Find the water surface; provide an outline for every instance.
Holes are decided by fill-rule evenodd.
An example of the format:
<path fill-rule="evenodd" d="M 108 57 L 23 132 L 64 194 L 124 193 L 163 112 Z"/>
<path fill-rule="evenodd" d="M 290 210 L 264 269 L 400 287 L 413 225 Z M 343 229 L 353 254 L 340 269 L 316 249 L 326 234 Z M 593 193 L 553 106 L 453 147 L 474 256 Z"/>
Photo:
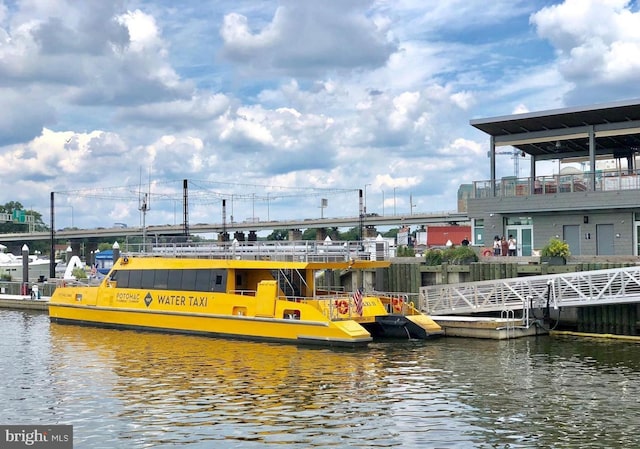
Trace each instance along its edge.
<path fill-rule="evenodd" d="M 637 343 L 562 337 L 541 337 L 508 341 L 492 341 L 452 338 L 429 341 L 376 342 L 364 350 L 341 350 L 84 327 L 50 323 L 47 315 L 23 311 L 0 310 L 0 391 L 2 424 L 73 424 L 75 448 L 263 448 L 398 447 L 409 448 L 636 448 L 640 440 L 640 358 Z"/>

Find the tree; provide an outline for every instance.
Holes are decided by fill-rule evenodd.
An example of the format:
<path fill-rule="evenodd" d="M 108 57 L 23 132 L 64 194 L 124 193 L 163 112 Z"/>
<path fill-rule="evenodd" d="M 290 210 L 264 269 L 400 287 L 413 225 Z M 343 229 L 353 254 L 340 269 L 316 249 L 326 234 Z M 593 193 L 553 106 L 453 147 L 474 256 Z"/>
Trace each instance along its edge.
<path fill-rule="evenodd" d="M 267 240 L 275 240 L 280 241 L 287 240 L 288 238 L 288 231 L 285 229 L 276 229 L 278 230 L 274 230 L 271 234 L 266 237 Z"/>
<path fill-rule="evenodd" d="M 317 231 L 316 229 L 309 228 L 304 231 L 302 235 L 302 240 L 314 240 L 316 239 Z"/>
<path fill-rule="evenodd" d="M 386 232 L 383 235 L 383 237 L 393 238 L 397 238 L 397 235 L 399 231 L 399 228 L 394 228 L 390 229 Z"/>
<path fill-rule="evenodd" d="M 359 227 L 355 227 L 351 228 L 347 231 L 340 234 L 340 240 L 351 241 L 356 241 L 360 240 L 360 232 Z"/>

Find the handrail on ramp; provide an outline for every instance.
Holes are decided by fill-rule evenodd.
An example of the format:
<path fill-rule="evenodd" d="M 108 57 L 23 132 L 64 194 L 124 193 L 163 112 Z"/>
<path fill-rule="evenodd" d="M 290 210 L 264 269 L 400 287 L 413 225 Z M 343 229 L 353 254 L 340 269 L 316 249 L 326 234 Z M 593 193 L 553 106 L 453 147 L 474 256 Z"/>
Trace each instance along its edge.
<path fill-rule="evenodd" d="M 550 307 L 557 308 L 629 303 L 640 302 L 640 266 L 559 274 L 532 276 L 495 280 L 420 287 L 421 304 L 425 306 L 423 311 L 430 315 L 463 314 Z"/>

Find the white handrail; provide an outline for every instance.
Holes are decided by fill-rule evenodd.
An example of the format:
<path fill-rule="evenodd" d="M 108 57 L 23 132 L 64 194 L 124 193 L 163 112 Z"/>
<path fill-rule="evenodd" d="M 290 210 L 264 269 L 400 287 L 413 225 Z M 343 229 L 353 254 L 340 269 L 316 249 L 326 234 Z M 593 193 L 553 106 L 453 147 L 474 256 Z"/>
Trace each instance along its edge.
<path fill-rule="evenodd" d="M 640 302 L 640 267 L 628 267 L 611 269 L 525 277 L 424 287 L 420 288 L 421 303 L 424 307 L 423 311 L 431 315 L 457 314 L 526 309 L 532 306 L 536 308 L 550 306 L 556 308 Z"/>

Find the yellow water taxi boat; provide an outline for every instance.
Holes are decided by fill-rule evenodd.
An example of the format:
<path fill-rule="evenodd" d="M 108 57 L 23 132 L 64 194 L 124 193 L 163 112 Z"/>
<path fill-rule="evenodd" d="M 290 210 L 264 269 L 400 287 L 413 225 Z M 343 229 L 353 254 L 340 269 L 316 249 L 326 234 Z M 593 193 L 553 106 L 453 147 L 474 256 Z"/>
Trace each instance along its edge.
<path fill-rule="evenodd" d="M 377 293 L 373 288 L 376 272 L 390 265 L 386 260 L 371 260 L 371 255 L 353 251 L 346 244 L 332 250 L 324 246 L 300 249 L 301 245 L 291 245 L 296 249 L 283 251 L 281 246 L 264 251 L 260 245 L 247 246 L 248 250 L 225 247 L 154 248 L 151 252 L 135 254 L 123 253 L 98 285 L 92 286 L 67 283 L 56 288 L 49 305 L 50 317 L 53 321 L 251 339 L 340 346 L 364 346 L 377 337 L 423 339 L 443 335 L 440 326 L 421 312 L 408 296 Z M 341 287 L 330 286 L 338 280 Z"/>

